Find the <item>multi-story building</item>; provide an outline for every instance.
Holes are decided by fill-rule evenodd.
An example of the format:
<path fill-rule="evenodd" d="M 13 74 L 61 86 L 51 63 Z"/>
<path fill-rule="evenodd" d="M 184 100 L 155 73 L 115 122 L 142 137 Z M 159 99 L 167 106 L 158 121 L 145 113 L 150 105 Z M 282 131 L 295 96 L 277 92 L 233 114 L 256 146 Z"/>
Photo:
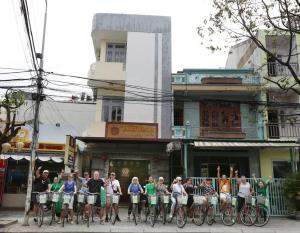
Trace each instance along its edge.
<path fill-rule="evenodd" d="M 171 137 L 171 109 L 172 103 L 160 101 L 163 95 L 171 94 L 171 17 L 157 16 L 114 14 L 99 13 L 94 15 L 92 29 L 92 36 L 96 61 L 91 67 L 89 74 L 90 78 L 89 85 L 93 89 L 95 98 L 97 99 L 95 119 L 86 132 L 86 137 L 76 138 L 88 144 L 82 159 L 82 170 L 100 170 L 102 176 L 107 176 L 109 171 L 115 171 L 121 182 L 124 191 L 133 176 L 139 176 L 143 184 L 149 175 L 153 174 L 168 177 L 168 158 L 166 154 L 166 145 Z"/>
<path fill-rule="evenodd" d="M 284 141 L 296 141 L 300 138 L 299 95 L 295 92 L 286 88 L 292 86 L 298 90 L 298 85 L 294 86 L 295 80 L 288 69 L 277 61 L 269 56 L 255 45 L 251 40 L 247 40 L 232 47 L 227 59 L 226 68 L 240 69 L 241 68 L 250 68 L 254 70 L 261 79 L 262 93 L 262 98 L 265 103 L 264 111 L 265 135 L 265 140 L 271 141 L 277 143 Z M 288 172 L 297 169 L 297 161 L 299 164 L 299 159 L 296 155 L 296 147 L 284 148 L 286 149 L 271 148 L 265 149 L 260 151 L 260 163 L 262 175 L 271 175 L 277 177 L 282 177 Z M 288 59 L 290 37 L 283 35 L 276 35 L 269 32 L 259 31 L 257 37 L 265 47 L 283 61 Z M 292 40 L 292 55 L 289 62 L 295 73 L 299 76 L 299 64 L 300 58 L 298 53 L 300 41 L 300 37 L 296 34 Z"/>

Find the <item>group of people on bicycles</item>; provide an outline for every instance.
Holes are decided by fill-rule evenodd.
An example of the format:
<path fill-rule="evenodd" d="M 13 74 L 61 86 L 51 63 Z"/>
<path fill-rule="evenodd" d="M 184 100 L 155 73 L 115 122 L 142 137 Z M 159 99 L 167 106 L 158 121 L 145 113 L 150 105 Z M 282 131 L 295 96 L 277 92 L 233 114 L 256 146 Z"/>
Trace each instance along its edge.
<path fill-rule="evenodd" d="M 193 217 L 192 210 L 194 201 L 193 196 L 196 189 L 200 189 L 204 204 L 208 203 L 210 197 L 214 196 L 220 198 L 220 211 L 222 212 L 232 197 L 231 193 L 234 188 L 232 183 L 233 174 L 235 174 L 235 181 L 238 187 L 237 198 L 237 211 L 238 217 L 245 203 L 245 198 L 253 194 L 254 190 L 244 175 L 238 178 L 238 170 L 234 171 L 230 166 L 230 176 L 221 175 L 220 166 L 217 167 L 218 186 L 217 191 L 212 182 L 212 178 L 205 178 L 201 183 L 193 184 L 192 178 L 187 178 L 184 183 L 181 177 L 176 178 L 168 188 L 163 177 L 159 177 L 157 182 L 152 176 L 149 177 L 145 186 L 140 185 L 138 177 L 133 177 L 127 189 L 128 195 L 158 196 L 158 203 L 163 201 L 159 198 L 164 195 L 170 195 L 171 205 L 169 213 L 170 219 L 174 214 L 175 209 L 179 196 L 187 196 L 187 202 L 188 216 Z M 122 190 L 119 182 L 116 178 L 116 174 L 112 171 L 107 179 L 101 179 L 98 171 L 95 171 L 91 179 L 88 172 L 84 172 L 84 176 L 80 177 L 77 172 L 67 174 L 67 179 L 62 183 L 62 178 L 64 171 L 54 179 L 52 184 L 50 183 L 48 170 L 41 171 L 41 166 L 36 170 L 34 184 L 34 191 L 32 195 L 32 200 L 34 204 L 35 219 L 33 220 L 37 222 L 38 206 L 38 202 L 37 193 L 44 193 L 57 192 L 71 195 L 68 206 L 68 210 L 70 217 L 70 222 L 73 223 L 74 209 L 76 200 L 76 193 L 95 194 L 97 195 L 95 206 L 100 219 L 100 224 L 108 221 L 112 203 L 113 194 L 122 195 Z M 255 188 L 257 195 L 267 196 L 266 188 L 272 177 L 266 182 L 262 180 L 257 180 L 254 174 L 253 175 L 255 182 Z M 55 211 L 57 218 L 57 223 L 61 223 L 61 219 L 65 217 L 62 211 L 62 202 L 58 201 L 55 205 Z M 128 220 L 130 220 L 133 204 L 130 198 L 128 209 Z M 121 221 L 119 214 L 118 205 L 115 204 L 116 220 Z M 91 205 L 86 204 L 84 207 L 84 213 L 90 213 L 91 209 Z M 141 204 L 138 202 L 137 207 L 138 219 L 140 219 L 141 209 Z M 101 192 L 104 192 L 104 198 L 100 198 Z M 146 205 L 150 204 L 146 197 L 146 200 Z M 104 213 L 105 209 L 105 220 L 103 219 Z"/>

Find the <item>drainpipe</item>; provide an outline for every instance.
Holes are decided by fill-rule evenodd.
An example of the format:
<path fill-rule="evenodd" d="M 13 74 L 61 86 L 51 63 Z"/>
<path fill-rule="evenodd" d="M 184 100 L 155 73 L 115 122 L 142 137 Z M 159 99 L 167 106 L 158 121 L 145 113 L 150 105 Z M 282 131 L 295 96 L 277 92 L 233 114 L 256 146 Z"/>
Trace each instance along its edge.
<path fill-rule="evenodd" d="M 184 175 L 186 179 L 188 175 L 188 143 L 184 142 Z M 190 123 L 188 120 L 185 125 L 185 131 L 186 131 L 185 135 L 185 139 L 189 139 L 190 137 Z"/>
<path fill-rule="evenodd" d="M 297 171 L 297 167 L 295 155 L 295 148 L 290 148 L 290 154 L 291 164 L 292 172 L 296 172 Z"/>

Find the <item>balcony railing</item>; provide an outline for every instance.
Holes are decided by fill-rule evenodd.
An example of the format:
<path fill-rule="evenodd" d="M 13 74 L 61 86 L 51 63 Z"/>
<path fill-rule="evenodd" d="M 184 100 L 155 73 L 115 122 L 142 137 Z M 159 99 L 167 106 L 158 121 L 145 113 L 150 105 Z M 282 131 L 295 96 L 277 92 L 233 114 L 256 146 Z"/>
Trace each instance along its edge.
<path fill-rule="evenodd" d="M 218 128 L 193 127 L 191 127 L 193 126 L 173 126 L 172 129 L 172 138 L 181 139 L 185 138 L 192 139 L 206 138 L 225 139 L 234 139 L 263 140 L 264 138 L 264 128 L 263 126 L 259 127 L 260 126 L 254 127 L 242 127 L 244 128 L 239 127 L 233 128 L 231 127 L 227 129 L 225 128 L 222 129 Z"/>
<path fill-rule="evenodd" d="M 256 76 L 247 76 L 229 77 L 231 76 L 225 77 L 209 77 L 193 75 L 173 75 L 172 78 L 172 84 L 176 84 L 201 85 L 229 85 L 259 85 L 260 83 L 260 77 Z M 207 83 L 207 79 L 211 79 L 214 80 L 215 78 L 215 82 Z M 226 79 L 228 79 L 228 82 L 226 82 Z"/>
<path fill-rule="evenodd" d="M 268 75 L 271 76 L 287 76 L 291 75 L 291 73 L 287 66 L 284 66 L 276 62 L 268 62 Z M 290 63 L 290 64 L 292 68 L 295 72 L 297 74 L 299 74 L 299 67 L 297 63 Z"/>
<path fill-rule="evenodd" d="M 300 124 L 268 124 L 267 129 L 268 127 L 267 133 L 268 131 L 268 137 L 271 139 L 290 138 L 299 138 L 300 136 Z"/>

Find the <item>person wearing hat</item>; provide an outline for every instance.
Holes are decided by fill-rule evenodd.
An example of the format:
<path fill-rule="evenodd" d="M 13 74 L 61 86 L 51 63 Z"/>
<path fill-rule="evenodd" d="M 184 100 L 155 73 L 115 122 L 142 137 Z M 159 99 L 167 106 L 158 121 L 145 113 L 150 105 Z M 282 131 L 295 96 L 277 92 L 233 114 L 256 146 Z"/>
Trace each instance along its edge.
<path fill-rule="evenodd" d="M 34 205 L 34 214 L 35 212 L 34 222 L 37 222 L 38 209 L 38 205 L 37 198 L 38 193 L 49 192 L 51 191 L 50 181 L 48 177 L 49 176 L 49 172 L 48 170 L 44 170 L 41 175 L 41 168 L 42 168 L 41 166 L 36 170 L 35 174 L 35 178 L 33 184 L 33 190 L 32 196 L 31 198 Z"/>

